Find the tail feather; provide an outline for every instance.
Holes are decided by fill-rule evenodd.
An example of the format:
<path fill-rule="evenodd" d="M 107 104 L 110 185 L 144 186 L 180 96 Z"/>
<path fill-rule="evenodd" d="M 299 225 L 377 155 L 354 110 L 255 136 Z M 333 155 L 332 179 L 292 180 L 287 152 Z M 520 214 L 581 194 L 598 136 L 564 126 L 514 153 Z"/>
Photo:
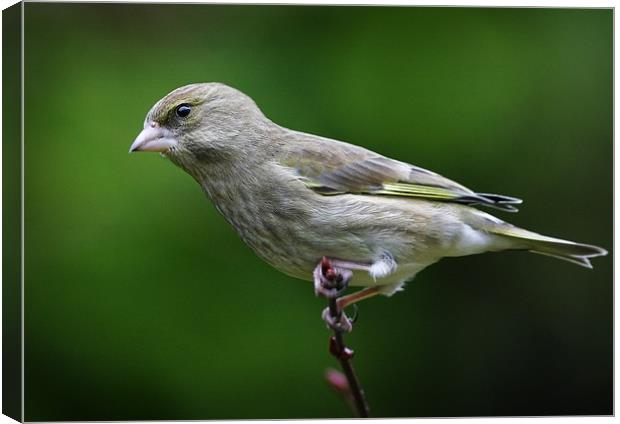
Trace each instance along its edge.
<path fill-rule="evenodd" d="M 568 242 L 566 241 L 556 242 L 534 241 L 530 250 L 531 252 L 550 256 L 560 259 L 568 261 L 587 268 L 592 268 L 592 266 L 589 259 L 594 257 L 607 255 L 607 251 L 599 247 L 591 245 Z"/>
<path fill-rule="evenodd" d="M 515 227 L 503 227 L 491 231 L 494 233 L 514 240 L 516 245 L 521 249 L 530 251 L 534 253 L 550 256 L 570 262 L 588 268 L 592 268 L 590 258 L 607 255 L 607 251 L 600 247 L 592 245 L 577 243 L 569 241 L 545 236 Z"/>

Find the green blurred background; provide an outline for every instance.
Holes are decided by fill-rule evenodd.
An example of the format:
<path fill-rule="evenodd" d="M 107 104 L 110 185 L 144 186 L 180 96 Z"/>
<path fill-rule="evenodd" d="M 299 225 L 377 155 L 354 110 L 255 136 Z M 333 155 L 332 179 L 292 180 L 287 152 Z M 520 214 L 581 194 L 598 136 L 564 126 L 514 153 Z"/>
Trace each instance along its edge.
<path fill-rule="evenodd" d="M 126 153 L 152 104 L 172 89 L 191 82 L 216 81 L 228 83 L 253 97 L 269 118 L 284 126 L 351 142 L 433 170 L 483 192 L 497 192 L 526 199 L 519 215 L 496 214 L 520 226 L 552 235 L 612 248 L 612 10 L 507 9 L 81 4 L 25 4 L 26 185 L 25 420 L 195 419 L 348 417 L 351 411 L 322 379 L 325 368 L 338 365 L 327 351 L 328 333 L 319 316 L 326 302 L 314 297 L 311 284 L 283 276 L 257 258 L 214 209 L 190 177 L 157 155 Z M 444 260 L 421 273 L 402 293 L 361 303 L 359 322 L 348 340 L 374 416 L 436 416 L 612 414 L 612 256 L 596 259 L 593 271 L 542 256 L 520 253 L 500 253 Z"/>

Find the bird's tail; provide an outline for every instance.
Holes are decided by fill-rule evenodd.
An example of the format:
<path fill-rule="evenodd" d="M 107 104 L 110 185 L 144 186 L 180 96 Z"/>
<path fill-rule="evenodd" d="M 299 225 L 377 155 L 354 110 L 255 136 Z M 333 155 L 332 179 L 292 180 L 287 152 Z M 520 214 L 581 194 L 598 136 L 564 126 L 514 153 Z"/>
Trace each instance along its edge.
<path fill-rule="evenodd" d="M 545 236 L 512 226 L 499 226 L 489 231 L 495 234 L 508 239 L 513 242 L 516 248 L 554 257 L 574 263 L 587 268 L 592 268 L 589 258 L 601 256 L 608 254 L 605 249 L 592 245 L 577 243 L 569 241 Z"/>

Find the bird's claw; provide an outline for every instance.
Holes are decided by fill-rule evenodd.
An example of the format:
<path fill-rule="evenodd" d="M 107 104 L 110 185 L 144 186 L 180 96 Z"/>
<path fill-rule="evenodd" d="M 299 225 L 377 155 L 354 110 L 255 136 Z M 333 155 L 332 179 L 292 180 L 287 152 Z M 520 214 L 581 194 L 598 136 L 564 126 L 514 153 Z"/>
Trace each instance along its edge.
<path fill-rule="evenodd" d="M 358 306 L 357 304 L 352 304 L 353 309 L 353 314 L 351 318 L 349 318 L 349 319 L 351 323 L 352 324 L 356 323 L 359 317 Z"/>
<path fill-rule="evenodd" d="M 331 313 L 330 308 L 325 308 L 322 313 L 322 318 L 327 325 L 327 327 L 337 332 L 352 332 L 352 321 L 348 318 L 344 312 L 340 313 L 339 317 L 334 317 Z"/>
<path fill-rule="evenodd" d="M 330 261 L 324 256 L 319 264 L 318 264 L 313 273 L 314 279 L 314 286 L 316 295 L 325 297 L 329 299 L 337 298 L 346 288 L 348 283 L 352 276 L 352 270 L 334 267 Z"/>

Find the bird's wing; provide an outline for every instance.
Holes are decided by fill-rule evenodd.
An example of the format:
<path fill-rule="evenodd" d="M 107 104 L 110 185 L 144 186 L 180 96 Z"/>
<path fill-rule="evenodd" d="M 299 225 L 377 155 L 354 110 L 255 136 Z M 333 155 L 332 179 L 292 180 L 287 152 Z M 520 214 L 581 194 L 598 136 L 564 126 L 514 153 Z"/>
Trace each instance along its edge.
<path fill-rule="evenodd" d="M 501 195 L 478 193 L 431 171 L 412 165 L 385 157 L 355 145 L 317 137 L 310 139 L 297 140 L 280 160 L 282 165 L 292 168 L 295 172 L 309 188 L 323 195 L 354 194 L 365 194 L 410 197 L 472 205 L 479 204 L 507 211 L 517 212 L 515 205 L 521 203 L 520 199 Z"/>

